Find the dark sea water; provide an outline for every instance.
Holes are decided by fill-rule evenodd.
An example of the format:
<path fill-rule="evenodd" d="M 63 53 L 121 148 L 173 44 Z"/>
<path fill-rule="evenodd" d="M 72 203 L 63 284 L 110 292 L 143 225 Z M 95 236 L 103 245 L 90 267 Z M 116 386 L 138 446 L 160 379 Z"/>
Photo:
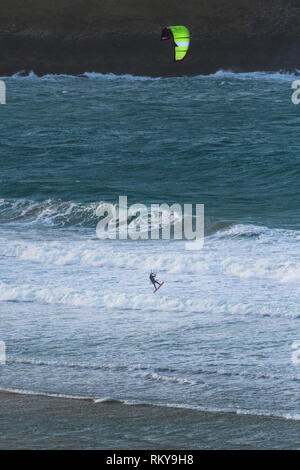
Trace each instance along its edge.
<path fill-rule="evenodd" d="M 212 76 L 153 79 L 141 77 L 88 74 L 81 78 L 68 76 L 22 77 L 5 78 L 8 104 L 0 106 L 0 340 L 6 343 L 7 362 L 0 365 L 0 448 L 237 448 L 300 448 L 300 366 L 297 351 L 300 334 L 299 288 L 300 276 L 300 107 L 291 103 L 293 75 L 260 73 L 238 74 L 220 72 Z M 205 239 L 203 249 L 188 251 L 184 240 L 99 240 L 96 235 L 97 207 L 104 203 L 117 203 L 119 195 L 128 195 L 128 204 L 189 203 L 205 205 Z M 153 268 L 166 283 L 154 297 L 147 276 Z"/>

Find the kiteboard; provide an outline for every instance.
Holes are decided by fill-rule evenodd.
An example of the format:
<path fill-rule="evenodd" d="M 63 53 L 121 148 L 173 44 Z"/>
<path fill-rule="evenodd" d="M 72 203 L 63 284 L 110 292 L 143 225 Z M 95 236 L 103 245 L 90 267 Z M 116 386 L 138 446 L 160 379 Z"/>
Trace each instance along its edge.
<path fill-rule="evenodd" d="M 164 280 L 154 291 L 153 293 L 157 293 L 155 292 L 164 284 Z"/>

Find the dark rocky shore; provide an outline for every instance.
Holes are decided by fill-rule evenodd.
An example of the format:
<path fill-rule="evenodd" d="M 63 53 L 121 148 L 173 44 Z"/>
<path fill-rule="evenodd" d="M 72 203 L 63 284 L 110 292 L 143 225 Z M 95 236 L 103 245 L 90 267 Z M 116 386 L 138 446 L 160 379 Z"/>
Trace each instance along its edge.
<path fill-rule="evenodd" d="M 36 74 L 57 73 L 80 74 L 86 71 L 108 73 L 156 76 L 171 76 L 213 73 L 220 69 L 237 71 L 278 70 L 293 71 L 300 66 L 300 0 L 188 0 L 184 2 L 176 0 L 51 0 L 2 0 L 0 16 L 0 75 L 10 75 L 21 70 L 27 71 L 34 70 Z M 190 28 L 192 40 L 190 50 L 185 60 L 180 63 L 173 64 L 173 49 L 171 41 L 160 43 L 161 28 L 174 24 L 183 24 Z"/>

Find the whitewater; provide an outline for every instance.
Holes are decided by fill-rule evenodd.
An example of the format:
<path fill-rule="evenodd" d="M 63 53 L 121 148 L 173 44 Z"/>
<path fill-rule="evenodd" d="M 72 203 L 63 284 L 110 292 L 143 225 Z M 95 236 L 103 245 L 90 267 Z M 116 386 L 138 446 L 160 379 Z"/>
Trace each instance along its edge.
<path fill-rule="evenodd" d="M 184 77 L 167 79 L 86 73 L 82 77 L 24 74 L 5 77 L 8 104 L 0 107 L 0 340 L 6 343 L 6 363 L 0 365 L 0 393 L 3 403 L 17 395 L 38 419 L 43 400 L 49 399 L 68 427 L 70 418 L 63 409 L 80 421 L 80 406 L 97 416 L 111 416 L 111 423 L 102 429 L 103 445 L 111 445 L 112 429 L 122 425 L 121 416 L 131 413 L 136 418 L 126 443 L 120 436 L 120 446 L 173 445 L 168 436 L 162 437 L 167 422 L 174 422 L 182 434 L 176 440 L 181 448 L 204 443 L 207 448 L 248 446 L 250 429 L 262 437 L 258 447 L 267 448 L 266 440 L 275 447 L 299 448 L 299 398 L 300 367 L 294 345 L 300 338 L 299 284 L 300 280 L 299 138 L 300 108 L 291 103 L 293 74 L 267 73 L 238 74 L 221 71 L 211 76 Z M 205 205 L 205 239 L 203 249 L 188 251 L 184 240 L 100 240 L 97 236 L 97 208 L 106 203 L 116 204 L 120 195 L 127 195 L 130 203 L 150 204 L 197 203 Z M 15 416 L 8 405 L 3 412 L 16 440 L 27 438 L 13 429 Z M 155 296 L 149 280 L 150 269 L 166 283 Z M 91 448 L 98 441 L 96 431 L 89 436 Z M 61 440 L 67 446 L 71 436 L 71 428 Z M 203 419 L 206 423 L 206 434 L 198 428 Z M 138 439 L 144 432 L 150 439 L 141 443 Z M 140 421 L 139 410 L 143 410 L 144 422 Z"/>

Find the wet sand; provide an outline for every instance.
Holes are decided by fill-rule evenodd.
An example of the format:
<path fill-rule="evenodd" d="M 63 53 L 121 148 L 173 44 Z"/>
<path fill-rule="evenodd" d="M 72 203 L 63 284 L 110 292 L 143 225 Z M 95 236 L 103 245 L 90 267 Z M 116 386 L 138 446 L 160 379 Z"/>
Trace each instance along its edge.
<path fill-rule="evenodd" d="M 95 403 L 92 399 L 54 398 L 56 397 L 26 395 L 0 392 L 0 422 L 1 430 L 0 449 L 178 449 L 300 449 L 300 421 L 262 416 L 241 415 L 229 413 L 204 412 L 188 409 L 146 405 L 128 405 L 116 402 Z"/>

